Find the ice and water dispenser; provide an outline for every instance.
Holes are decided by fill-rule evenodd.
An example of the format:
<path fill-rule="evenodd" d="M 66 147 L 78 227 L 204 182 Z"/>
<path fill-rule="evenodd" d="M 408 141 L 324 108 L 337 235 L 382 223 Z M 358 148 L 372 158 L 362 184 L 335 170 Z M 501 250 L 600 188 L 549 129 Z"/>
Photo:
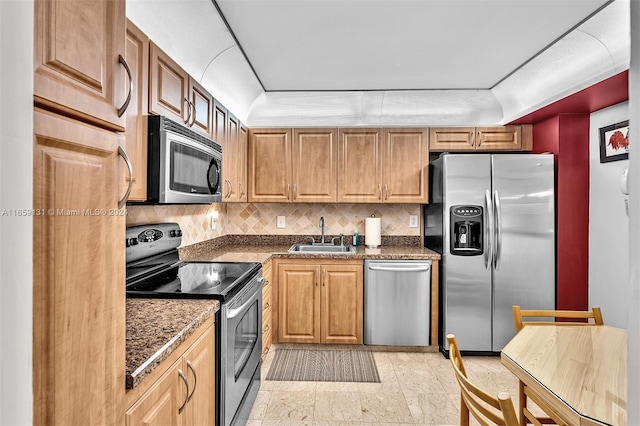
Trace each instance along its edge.
<path fill-rule="evenodd" d="M 455 205 L 450 208 L 450 239 L 450 252 L 454 255 L 468 256 L 483 255 L 483 209 L 481 206 L 469 205 Z"/>

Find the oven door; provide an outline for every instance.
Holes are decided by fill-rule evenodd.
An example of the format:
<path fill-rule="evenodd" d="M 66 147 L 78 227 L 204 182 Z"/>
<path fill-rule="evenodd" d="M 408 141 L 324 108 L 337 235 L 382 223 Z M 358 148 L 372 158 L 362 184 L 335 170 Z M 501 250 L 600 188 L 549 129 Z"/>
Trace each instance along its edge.
<path fill-rule="evenodd" d="M 240 406 L 244 396 L 249 390 L 254 379 L 254 373 L 260 362 L 262 342 L 262 285 L 264 280 L 259 274 L 250 281 L 240 295 L 223 305 L 222 311 L 223 316 L 223 331 L 222 339 L 226 339 L 226 347 L 221 348 L 222 356 L 221 398 L 223 402 L 222 422 L 224 426 L 230 425 Z"/>
<path fill-rule="evenodd" d="M 221 201 L 222 185 L 221 181 L 222 173 L 222 154 L 206 144 L 170 131 L 163 131 L 161 135 L 162 150 L 164 154 L 164 167 L 161 167 L 161 180 L 160 203 L 209 203 Z"/>

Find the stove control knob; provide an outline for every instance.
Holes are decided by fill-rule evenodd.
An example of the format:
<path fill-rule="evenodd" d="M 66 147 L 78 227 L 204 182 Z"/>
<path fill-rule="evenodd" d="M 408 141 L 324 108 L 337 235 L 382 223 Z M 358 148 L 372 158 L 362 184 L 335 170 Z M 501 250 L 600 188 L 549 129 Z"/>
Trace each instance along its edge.
<path fill-rule="evenodd" d="M 136 238 L 131 238 L 128 243 L 130 244 L 128 245 L 135 246 L 133 245 L 138 245 L 138 239 Z"/>
<path fill-rule="evenodd" d="M 181 230 L 177 230 L 176 232 L 176 236 L 180 237 L 182 236 L 182 232 Z"/>
<path fill-rule="evenodd" d="M 175 237 L 176 236 L 176 232 L 175 230 L 171 230 L 169 233 L 170 238 L 171 237 Z"/>

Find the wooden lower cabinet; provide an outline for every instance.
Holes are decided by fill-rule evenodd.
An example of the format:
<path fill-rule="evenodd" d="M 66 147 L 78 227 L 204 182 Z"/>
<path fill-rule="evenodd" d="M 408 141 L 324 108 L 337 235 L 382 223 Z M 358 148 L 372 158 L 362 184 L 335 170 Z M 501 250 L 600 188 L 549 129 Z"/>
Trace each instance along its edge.
<path fill-rule="evenodd" d="M 197 333 L 201 334 L 194 341 L 189 339 L 173 352 L 171 357 L 158 366 L 146 382 L 140 383 L 141 390 L 133 389 L 127 399 L 130 406 L 125 415 L 127 425 L 215 425 L 215 340 L 214 325 L 206 322 Z"/>
<path fill-rule="evenodd" d="M 278 309 L 277 328 L 278 342 L 284 343 L 363 344 L 363 261 L 335 261 L 293 260 L 287 259 L 277 263 L 278 285 Z"/>
<path fill-rule="evenodd" d="M 270 350 L 273 339 L 272 337 L 273 329 L 273 302 L 272 265 L 270 260 L 268 263 L 263 266 L 263 277 L 265 281 L 262 292 L 263 296 L 262 303 L 263 309 L 262 313 L 263 317 L 263 323 L 262 327 L 263 331 L 262 340 L 262 353 L 261 358 L 264 359 Z"/>

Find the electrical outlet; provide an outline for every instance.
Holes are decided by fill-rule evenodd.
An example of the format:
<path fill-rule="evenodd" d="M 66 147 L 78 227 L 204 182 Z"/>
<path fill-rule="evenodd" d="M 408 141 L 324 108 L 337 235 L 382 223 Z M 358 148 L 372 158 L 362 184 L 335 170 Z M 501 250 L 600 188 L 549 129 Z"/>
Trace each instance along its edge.
<path fill-rule="evenodd" d="M 284 228 L 286 227 L 286 223 L 285 216 L 277 216 L 277 228 Z"/>
<path fill-rule="evenodd" d="M 217 211 L 213 211 L 211 214 L 211 229 L 214 230 L 215 230 L 217 226 L 217 222 L 219 217 L 219 212 Z"/>
<path fill-rule="evenodd" d="M 412 228 L 417 228 L 418 226 L 418 215 L 410 215 L 409 219 L 409 227 Z"/>

